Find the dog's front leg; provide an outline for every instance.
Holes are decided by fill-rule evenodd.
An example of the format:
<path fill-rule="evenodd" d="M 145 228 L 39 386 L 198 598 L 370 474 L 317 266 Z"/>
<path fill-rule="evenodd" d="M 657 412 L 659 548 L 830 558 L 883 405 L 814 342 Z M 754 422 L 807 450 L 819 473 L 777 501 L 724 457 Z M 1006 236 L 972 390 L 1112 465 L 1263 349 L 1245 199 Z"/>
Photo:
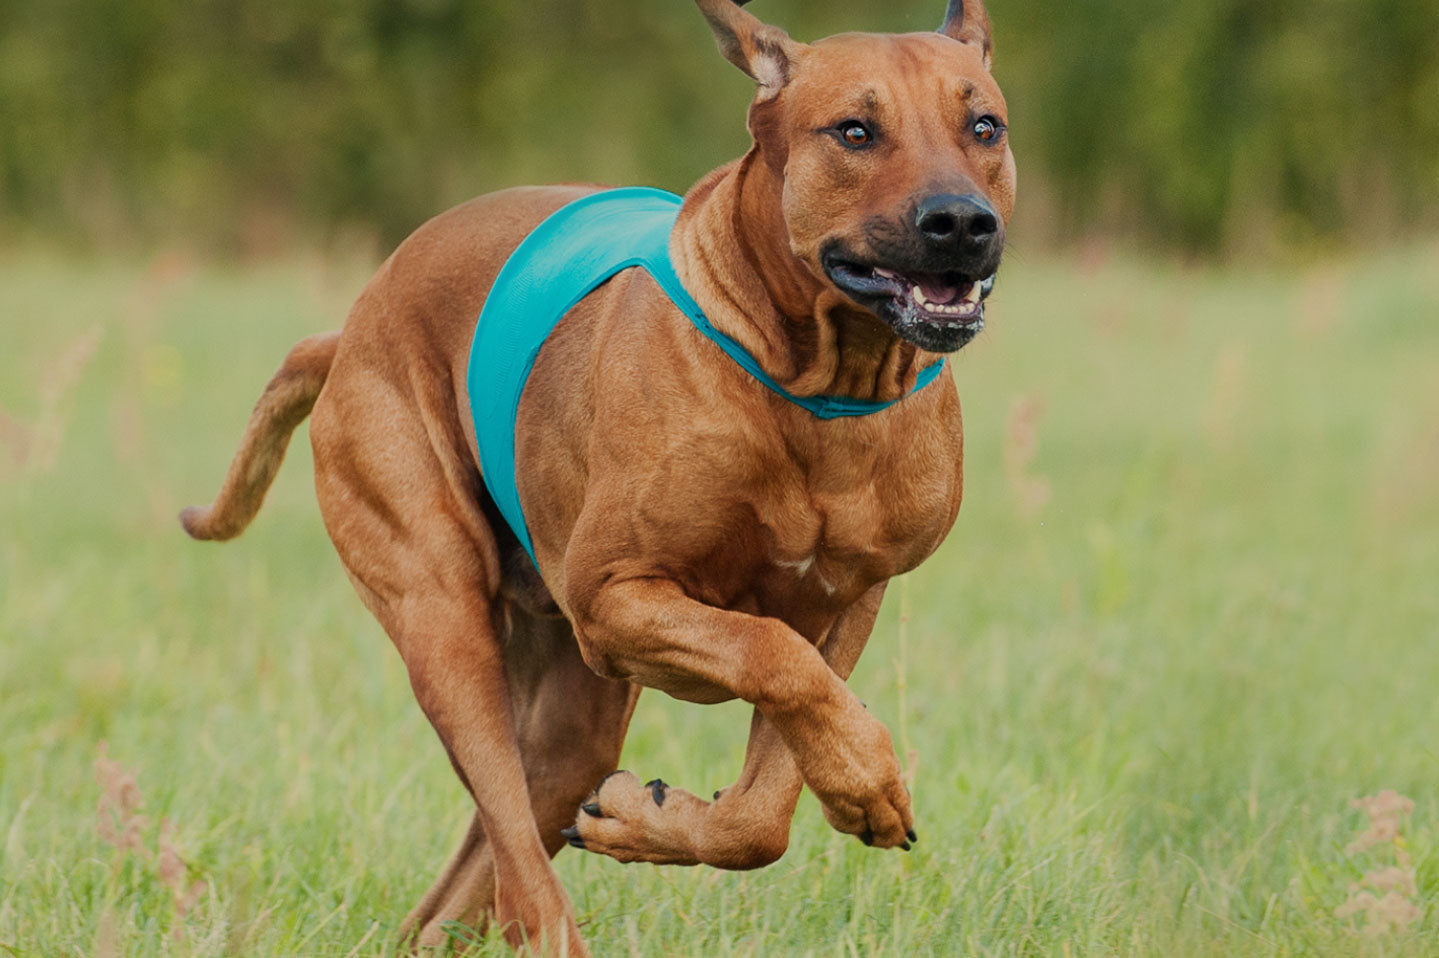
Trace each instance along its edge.
<path fill-rule="evenodd" d="M 755 709 L 743 769 L 734 784 L 715 794 L 715 801 L 704 801 L 684 790 L 652 782 L 643 784 L 627 771 L 611 775 L 581 807 L 571 834 L 573 844 L 622 860 L 684 865 L 703 864 L 726 869 L 752 869 L 777 861 L 787 849 L 791 823 L 802 784 L 801 774 L 776 726 Z M 886 587 L 880 583 L 839 617 L 819 649 L 825 660 L 838 677 L 847 679 L 869 638 Z"/>
<path fill-rule="evenodd" d="M 734 696 L 755 704 L 759 716 L 752 730 L 753 766 L 760 772 L 774 764 L 778 781 L 759 791 L 770 817 L 781 811 L 786 820 L 794 805 L 784 778 L 780 743 L 789 752 L 800 776 L 825 806 L 826 817 L 835 828 L 882 847 L 904 846 L 913 831 L 912 809 L 887 729 L 864 708 L 823 653 L 782 621 L 711 607 L 689 598 L 675 581 L 647 578 L 605 583 L 588 601 L 571 596 L 581 650 L 594 669 L 687 699 L 715 701 Z M 851 638 L 835 644 L 833 654 L 847 675 L 864 643 Z M 661 784 L 651 784 L 649 802 L 668 803 L 670 792 Z M 870 611 L 864 628 L 853 631 L 865 637 L 874 618 Z M 572 833 L 580 844 L 584 835 L 579 824 Z M 877 607 L 878 597 L 864 599 Z"/>

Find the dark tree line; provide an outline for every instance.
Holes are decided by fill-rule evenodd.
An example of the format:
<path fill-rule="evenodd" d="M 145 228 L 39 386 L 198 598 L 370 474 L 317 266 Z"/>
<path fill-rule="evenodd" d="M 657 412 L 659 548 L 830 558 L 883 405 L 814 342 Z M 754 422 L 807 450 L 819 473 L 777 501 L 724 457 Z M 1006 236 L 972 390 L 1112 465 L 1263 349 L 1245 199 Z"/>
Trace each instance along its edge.
<path fill-rule="evenodd" d="M 220 251 L 269 242 L 319 241 L 356 227 L 393 242 L 430 214 L 466 196 L 513 183 L 579 179 L 683 187 L 743 149 L 747 81 L 716 55 L 702 19 L 686 0 L 46 0 L 0 0 L 0 226 L 6 232 L 97 245 L 189 241 Z M 1062 0 L 992 0 L 999 75 L 1010 102 L 1023 199 L 1042 211 L 1046 241 L 1097 232 L 1203 253 L 1389 239 L 1439 228 L 1439 0 Z M 844 29 L 931 30 L 942 15 L 941 0 L 758 0 L 748 8 L 804 40 Z"/>

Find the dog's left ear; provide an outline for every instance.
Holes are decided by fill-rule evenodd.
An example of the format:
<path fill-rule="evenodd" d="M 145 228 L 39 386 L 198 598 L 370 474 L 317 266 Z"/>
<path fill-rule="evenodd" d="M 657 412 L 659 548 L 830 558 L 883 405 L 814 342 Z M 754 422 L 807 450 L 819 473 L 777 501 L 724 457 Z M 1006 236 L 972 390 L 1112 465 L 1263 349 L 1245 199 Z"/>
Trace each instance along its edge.
<path fill-rule="evenodd" d="M 949 0 L 944 21 L 938 32 L 961 42 L 977 46 L 980 50 L 985 68 L 992 69 L 993 49 L 991 25 L 981 0 Z"/>
<path fill-rule="evenodd" d="M 777 94 L 789 80 L 793 62 L 802 45 L 795 42 L 780 28 L 764 23 L 740 8 L 746 0 L 696 0 L 697 5 L 710 24 L 720 51 L 728 60 L 756 81 L 760 88 L 758 95 L 760 99 L 767 99 Z"/>

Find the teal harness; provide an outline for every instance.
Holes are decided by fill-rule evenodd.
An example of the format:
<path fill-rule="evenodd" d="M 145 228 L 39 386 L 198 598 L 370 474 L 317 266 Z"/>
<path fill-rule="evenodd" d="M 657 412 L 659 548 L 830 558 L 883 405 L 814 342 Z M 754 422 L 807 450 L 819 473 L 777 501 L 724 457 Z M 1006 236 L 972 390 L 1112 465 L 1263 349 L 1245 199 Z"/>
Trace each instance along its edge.
<path fill-rule="evenodd" d="M 877 402 L 834 396 L 794 396 L 773 380 L 738 342 L 712 326 L 680 281 L 669 258 L 668 243 L 682 200 L 674 193 L 636 186 L 599 192 L 575 200 L 550 215 L 518 245 L 498 274 L 480 314 L 469 357 L 467 383 L 483 480 L 494 502 L 533 562 L 534 551 L 517 492 L 515 456 L 515 427 L 520 398 L 536 358 L 550 332 L 579 301 L 619 271 L 635 266 L 643 267 L 694 325 L 764 386 L 822 419 L 867 415 L 881 411 L 899 401 Z M 913 392 L 923 388 L 941 372 L 942 358 L 919 373 Z"/>

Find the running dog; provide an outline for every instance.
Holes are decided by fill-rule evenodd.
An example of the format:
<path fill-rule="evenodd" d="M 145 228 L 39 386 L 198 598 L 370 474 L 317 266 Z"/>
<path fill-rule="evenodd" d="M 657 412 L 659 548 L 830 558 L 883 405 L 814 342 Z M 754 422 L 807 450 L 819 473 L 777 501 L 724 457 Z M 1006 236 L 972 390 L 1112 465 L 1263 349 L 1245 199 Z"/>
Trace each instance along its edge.
<path fill-rule="evenodd" d="M 442 943 L 444 922 L 496 923 L 514 945 L 588 954 L 550 860 L 566 844 L 620 860 L 754 869 L 782 856 L 801 786 L 812 789 L 832 827 L 879 848 L 907 848 L 917 840 L 912 806 L 888 732 L 845 684 L 870 634 L 887 581 L 929 557 L 953 525 L 962 495 L 962 433 L 959 398 L 942 362 L 979 333 L 1016 195 L 1004 100 L 991 74 L 991 26 L 979 0 L 952 0 L 936 33 L 843 34 L 804 45 L 728 0 L 697 0 L 724 56 L 757 83 L 748 118 L 753 146 L 668 205 L 663 194 L 570 187 L 517 188 L 482 196 L 426 222 L 378 270 L 340 330 L 301 341 L 263 392 L 215 504 L 184 511 L 182 525 L 196 539 L 230 539 L 256 515 L 293 430 L 308 414 L 323 521 L 358 593 L 399 649 L 418 700 L 476 805 L 468 834 L 404 925 L 414 943 Z M 741 698 L 755 707 L 739 779 L 711 799 L 615 770 L 637 695 L 646 686 L 698 704 Z M 601 270 L 559 261 L 552 243 L 606 259 Z M 595 237 L 633 235 L 646 251 L 598 249 Z"/>

